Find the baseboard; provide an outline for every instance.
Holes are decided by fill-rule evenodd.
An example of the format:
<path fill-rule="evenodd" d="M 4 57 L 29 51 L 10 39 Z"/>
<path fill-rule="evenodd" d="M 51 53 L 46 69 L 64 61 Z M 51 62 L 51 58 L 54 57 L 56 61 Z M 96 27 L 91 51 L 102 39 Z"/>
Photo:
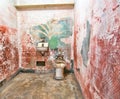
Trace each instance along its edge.
<path fill-rule="evenodd" d="M 77 83 L 79 87 L 78 87 L 80 91 L 82 94 L 82 99 L 85 99 L 83 93 L 80 85 L 74 73 L 74 79 Z"/>
<path fill-rule="evenodd" d="M 6 83 L 6 79 L 2 80 L 0 83 L 0 87 L 1 87 Z"/>
<path fill-rule="evenodd" d="M 20 71 L 20 72 L 25 73 L 35 73 L 35 70 L 31 69 L 25 69 L 21 68 Z"/>
<path fill-rule="evenodd" d="M 12 79 L 17 75 L 20 73 L 21 69 L 18 69 L 15 73 L 10 76 L 11 77 L 6 78 L 0 82 L 0 87 L 1 87 L 11 80 Z"/>

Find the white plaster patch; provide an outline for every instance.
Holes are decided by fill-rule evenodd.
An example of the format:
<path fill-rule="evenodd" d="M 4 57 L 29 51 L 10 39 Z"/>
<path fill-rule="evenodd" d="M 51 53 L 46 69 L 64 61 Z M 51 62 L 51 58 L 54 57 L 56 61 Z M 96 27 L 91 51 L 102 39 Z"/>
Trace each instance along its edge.
<path fill-rule="evenodd" d="M 101 98 L 96 92 L 92 93 L 94 94 L 94 99 L 101 99 Z"/>
<path fill-rule="evenodd" d="M 0 45 L 0 51 L 4 50 L 3 49 L 3 45 L 1 43 Z"/>

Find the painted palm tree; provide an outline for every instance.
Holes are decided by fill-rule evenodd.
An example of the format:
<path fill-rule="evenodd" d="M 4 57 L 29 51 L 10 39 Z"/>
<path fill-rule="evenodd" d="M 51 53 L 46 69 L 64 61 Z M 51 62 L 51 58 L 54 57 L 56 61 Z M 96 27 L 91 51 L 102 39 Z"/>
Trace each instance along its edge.
<path fill-rule="evenodd" d="M 58 21 L 54 20 L 52 20 L 50 21 L 45 24 L 39 24 L 41 25 L 33 26 L 30 31 L 30 32 L 33 38 L 34 39 L 38 41 L 42 38 L 44 37 L 45 39 L 49 44 L 50 49 L 54 49 L 65 46 L 65 43 L 61 41 L 62 38 L 66 38 L 72 35 L 72 29 L 73 23 L 71 18 L 65 18 Z"/>

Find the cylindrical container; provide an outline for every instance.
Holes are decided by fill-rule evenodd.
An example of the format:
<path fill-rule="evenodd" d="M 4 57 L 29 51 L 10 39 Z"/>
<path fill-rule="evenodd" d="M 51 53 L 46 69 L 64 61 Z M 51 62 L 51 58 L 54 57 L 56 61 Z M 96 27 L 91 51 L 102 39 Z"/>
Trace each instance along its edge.
<path fill-rule="evenodd" d="M 64 68 L 55 68 L 55 79 L 61 80 L 59 79 L 64 79 Z"/>

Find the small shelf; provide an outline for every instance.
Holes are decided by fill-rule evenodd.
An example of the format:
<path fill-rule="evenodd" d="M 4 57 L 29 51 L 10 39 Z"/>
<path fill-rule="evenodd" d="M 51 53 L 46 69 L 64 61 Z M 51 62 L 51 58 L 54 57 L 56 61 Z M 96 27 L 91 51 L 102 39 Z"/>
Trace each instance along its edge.
<path fill-rule="evenodd" d="M 74 3 L 60 3 L 62 4 L 58 3 L 60 4 L 41 4 L 27 5 L 15 5 L 16 9 L 19 10 L 37 10 L 38 9 L 43 10 L 41 9 L 45 10 L 58 9 L 73 9 L 74 7 Z"/>

